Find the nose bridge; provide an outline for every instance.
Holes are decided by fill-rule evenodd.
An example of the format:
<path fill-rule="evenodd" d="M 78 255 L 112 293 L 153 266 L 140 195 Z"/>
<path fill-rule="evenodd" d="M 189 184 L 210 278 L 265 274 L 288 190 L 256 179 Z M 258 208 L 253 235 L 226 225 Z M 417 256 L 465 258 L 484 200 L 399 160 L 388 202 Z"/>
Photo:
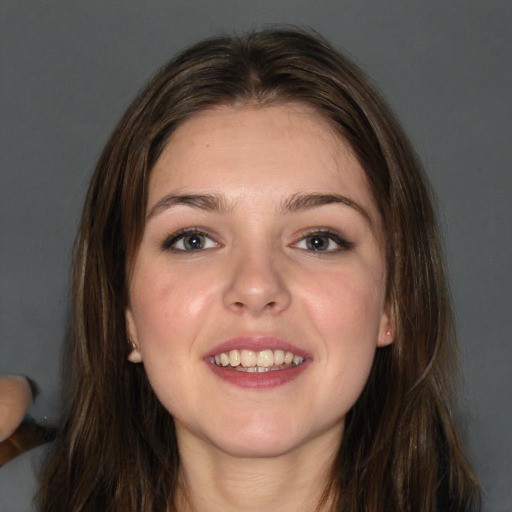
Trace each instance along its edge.
<path fill-rule="evenodd" d="M 245 243 L 233 248 L 229 266 L 229 277 L 224 298 L 225 306 L 232 310 L 239 312 L 246 311 L 256 315 L 266 312 L 276 313 L 285 309 L 289 306 L 291 299 L 285 277 L 279 267 L 279 251 L 275 249 L 268 243 Z"/>

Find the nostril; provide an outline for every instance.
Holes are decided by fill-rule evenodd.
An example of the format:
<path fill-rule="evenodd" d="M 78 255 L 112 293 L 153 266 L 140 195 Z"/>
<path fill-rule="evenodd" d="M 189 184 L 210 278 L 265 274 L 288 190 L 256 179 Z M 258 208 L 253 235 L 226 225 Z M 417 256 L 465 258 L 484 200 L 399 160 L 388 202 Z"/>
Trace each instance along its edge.
<path fill-rule="evenodd" d="M 244 302 L 238 301 L 234 302 L 233 302 L 232 306 L 233 308 L 238 310 L 243 309 L 245 309 L 246 305 Z M 267 309 L 273 309 L 277 307 L 277 302 L 275 301 L 271 301 L 266 304 L 264 308 Z"/>

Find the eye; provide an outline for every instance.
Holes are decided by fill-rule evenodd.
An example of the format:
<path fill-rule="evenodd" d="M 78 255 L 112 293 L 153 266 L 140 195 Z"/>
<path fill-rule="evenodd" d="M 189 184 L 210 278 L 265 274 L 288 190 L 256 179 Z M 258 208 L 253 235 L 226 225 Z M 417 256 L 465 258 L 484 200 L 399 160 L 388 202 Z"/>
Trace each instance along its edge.
<path fill-rule="evenodd" d="M 195 229 L 185 229 L 175 233 L 166 239 L 162 245 L 164 250 L 183 251 L 198 251 L 215 248 L 220 245 L 205 233 Z"/>
<path fill-rule="evenodd" d="M 295 247 L 303 250 L 317 252 L 325 252 L 329 253 L 338 252 L 350 249 L 353 245 L 352 243 L 345 239 L 339 234 L 331 231 L 317 230 L 317 231 L 309 233 L 293 245 Z"/>

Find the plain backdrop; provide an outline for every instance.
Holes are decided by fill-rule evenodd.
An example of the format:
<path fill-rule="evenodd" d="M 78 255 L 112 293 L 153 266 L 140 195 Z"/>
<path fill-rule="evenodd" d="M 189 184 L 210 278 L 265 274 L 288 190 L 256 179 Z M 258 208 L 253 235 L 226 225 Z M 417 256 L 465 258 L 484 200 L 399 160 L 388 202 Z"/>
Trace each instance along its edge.
<path fill-rule="evenodd" d="M 484 511 L 512 512 L 512 438 L 511 247 L 511 180 L 512 4 L 509 0 L 420 0 L 384 1 L 375 0 L 285 1 L 267 0 L 110 1 L 4 0 L 0 2 L 1 72 L 0 123 L 0 373 L 24 373 L 38 382 L 41 392 L 30 412 L 40 422 L 57 420 L 58 412 L 60 350 L 68 328 L 68 279 L 70 250 L 88 180 L 104 143 L 124 109 L 149 77 L 177 51 L 203 37 L 234 29 L 240 31 L 273 23 L 288 23 L 315 28 L 356 61 L 379 86 L 399 116 L 414 143 L 437 192 L 460 335 L 463 376 L 460 424 L 484 490 Z"/>

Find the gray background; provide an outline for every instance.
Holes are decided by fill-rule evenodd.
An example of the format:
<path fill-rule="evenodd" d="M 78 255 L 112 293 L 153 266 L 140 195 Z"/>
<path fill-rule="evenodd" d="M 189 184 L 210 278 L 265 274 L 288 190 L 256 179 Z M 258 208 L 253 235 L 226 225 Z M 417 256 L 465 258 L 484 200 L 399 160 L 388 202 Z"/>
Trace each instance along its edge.
<path fill-rule="evenodd" d="M 25 373 L 38 383 L 42 391 L 30 413 L 40 421 L 57 418 L 60 346 L 67 330 L 69 254 L 88 179 L 107 136 L 137 90 L 174 52 L 202 37 L 222 30 L 255 28 L 274 21 L 312 26 L 358 62 L 376 81 L 404 123 L 437 190 L 460 334 L 464 380 L 460 422 L 485 493 L 485 510 L 495 512 L 512 511 L 512 418 L 511 269 L 511 152 L 510 133 L 512 77 L 511 1 L 387 1 L 370 0 L 292 1 L 100 1 L 52 1 L 2 0 L 0 7 L 1 60 L 0 137 L 0 373 Z"/>

